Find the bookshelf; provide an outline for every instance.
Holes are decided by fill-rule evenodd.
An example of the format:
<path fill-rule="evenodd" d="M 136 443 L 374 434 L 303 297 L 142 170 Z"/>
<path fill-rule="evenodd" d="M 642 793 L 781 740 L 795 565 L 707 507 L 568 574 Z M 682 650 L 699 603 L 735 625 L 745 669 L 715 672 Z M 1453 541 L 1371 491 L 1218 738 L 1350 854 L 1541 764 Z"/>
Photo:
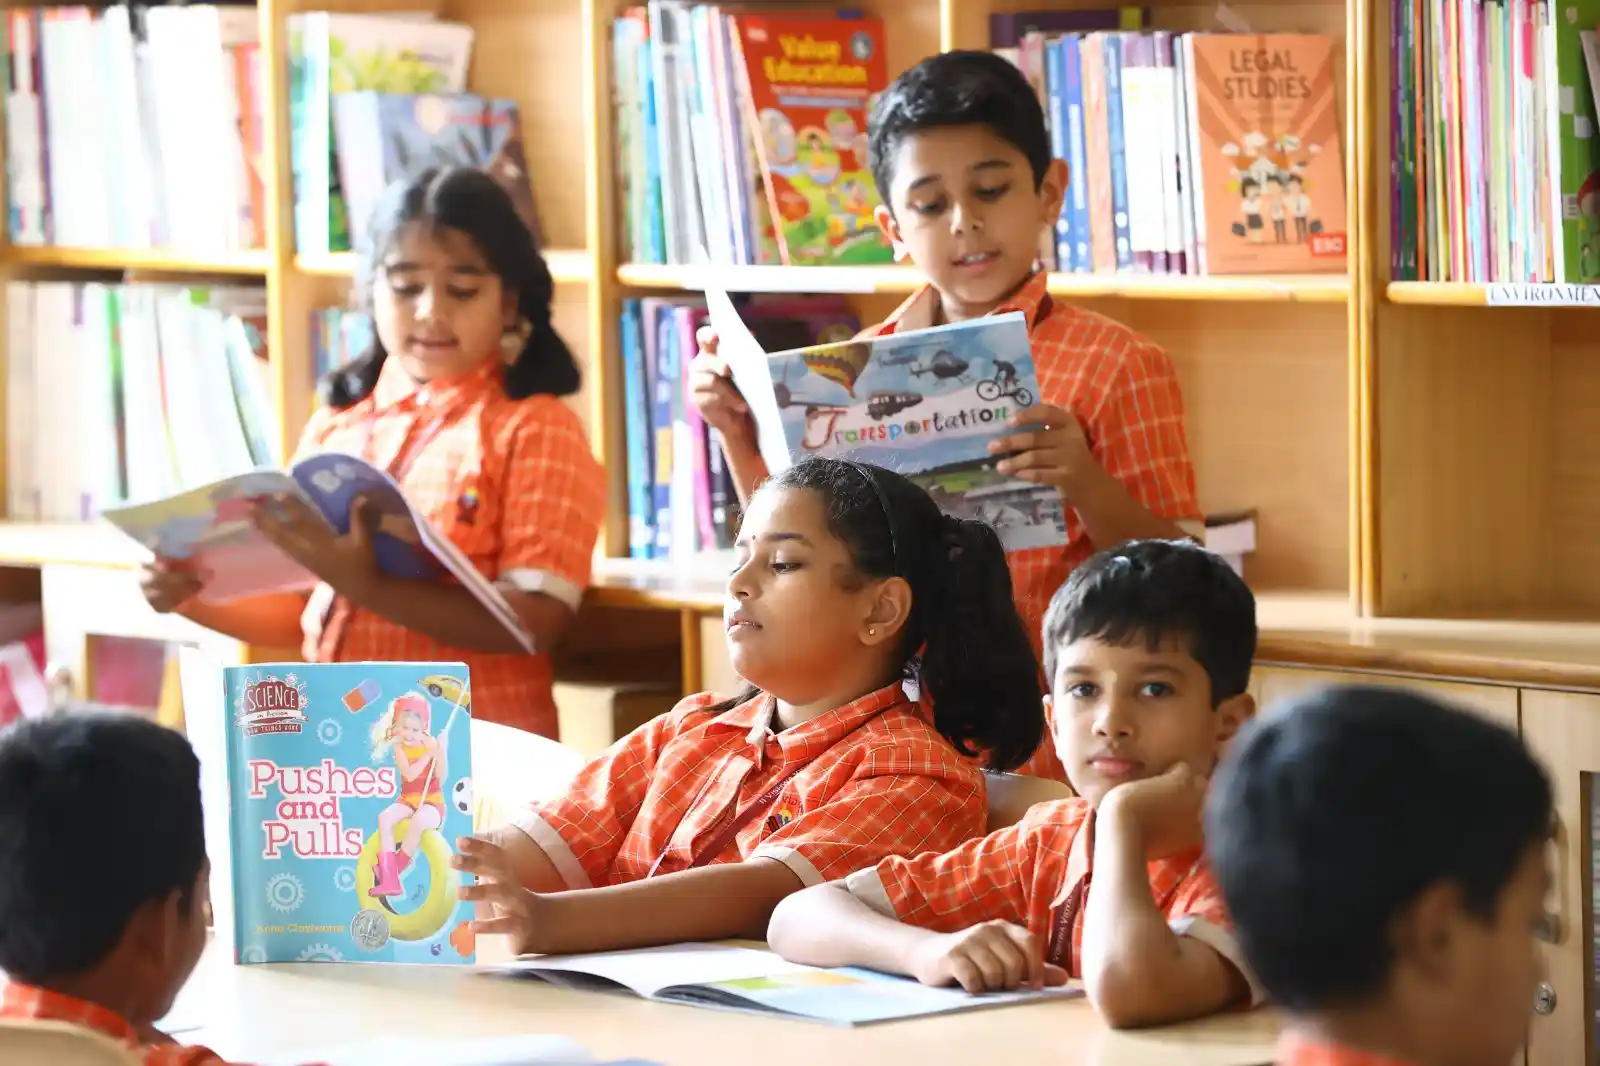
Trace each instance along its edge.
<path fill-rule="evenodd" d="M 1320 32 L 1347 42 L 1338 80 L 1349 208 L 1350 270 L 1341 276 L 1159 277 L 1055 274 L 1051 292 L 1127 322 L 1169 348 L 1182 377 L 1202 505 L 1212 513 L 1250 507 L 1259 513 L 1259 544 L 1249 577 L 1263 597 L 1307 596 L 1344 604 L 1349 615 L 1421 617 L 1499 613 L 1526 620 L 1558 619 L 1600 605 L 1600 570 L 1585 519 L 1600 512 L 1600 481 L 1585 426 L 1600 409 L 1600 371 L 1579 309 L 1489 307 L 1485 285 L 1389 281 L 1387 274 L 1387 127 L 1386 0 L 1306 0 L 1229 4 L 1153 0 L 1156 28 Z M 628 553 L 616 315 L 628 296 L 692 291 L 711 280 L 743 291 L 842 293 L 864 320 L 885 313 L 918 284 L 911 268 L 704 268 L 626 263 L 620 257 L 618 170 L 612 148 L 610 25 L 624 0 L 263 0 L 257 9 L 265 72 L 266 248 L 195 256 L 150 249 L 0 248 L 0 268 L 8 278 L 211 279 L 264 286 L 271 337 L 276 443 L 291 449 L 312 405 L 310 320 L 314 308 L 345 303 L 355 263 L 349 254 L 300 255 L 294 250 L 284 47 L 287 17 L 299 11 L 373 12 L 420 6 L 475 27 L 468 88 L 519 104 L 557 295 L 556 324 L 584 361 L 585 389 L 573 400 L 609 473 L 613 501 L 599 551 L 610 560 Z M 942 47 L 986 47 L 989 13 L 1042 6 L 1045 0 L 871 0 L 862 7 L 885 20 L 891 73 Z M 15 524 L 0 528 L 0 565 L 128 564 L 114 539 Z M 1055 7 L 1101 7 L 1099 0 L 1055 0 Z"/>

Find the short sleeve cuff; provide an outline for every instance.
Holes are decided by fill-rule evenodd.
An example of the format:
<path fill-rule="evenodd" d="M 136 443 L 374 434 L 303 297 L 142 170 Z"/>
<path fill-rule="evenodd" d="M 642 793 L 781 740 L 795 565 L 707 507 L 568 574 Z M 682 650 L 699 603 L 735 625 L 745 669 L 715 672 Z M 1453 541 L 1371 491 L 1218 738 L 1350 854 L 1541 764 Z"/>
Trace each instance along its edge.
<path fill-rule="evenodd" d="M 511 824 L 524 833 L 544 852 L 558 872 L 567 888 L 571 890 L 591 888 L 592 882 L 571 848 L 555 828 L 534 810 L 525 810 L 512 819 Z"/>
<path fill-rule="evenodd" d="M 575 611 L 580 607 L 585 590 L 578 584 L 568 579 L 544 570 L 528 568 L 518 568 L 505 571 L 497 581 L 497 585 L 505 586 L 520 592 L 542 594 L 557 600 Z"/>
<path fill-rule="evenodd" d="M 1234 966 L 1246 978 L 1250 991 L 1250 1003 L 1252 1007 L 1261 1005 L 1267 998 L 1265 991 L 1248 965 L 1238 942 L 1231 932 L 1199 915 L 1186 915 L 1170 920 L 1169 925 L 1175 935 L 1190 937 L 1209 946 Z"/>
<path fill-rule="evenodd" d="M 772 859 L 782 863 L 798 877 L 804 888 L 823 883 L 824 878 L 813 863 L 795 848 L 786 846 L 759 847 L 748 857 Z"/>
<path fill-rule="evenodd" d="M 851 874 L 843 881 L 843 887 L 856 899 L 884 917 L 898 920 L 898 916 L 890 899 L 879 870 L 875 866 Z"/>

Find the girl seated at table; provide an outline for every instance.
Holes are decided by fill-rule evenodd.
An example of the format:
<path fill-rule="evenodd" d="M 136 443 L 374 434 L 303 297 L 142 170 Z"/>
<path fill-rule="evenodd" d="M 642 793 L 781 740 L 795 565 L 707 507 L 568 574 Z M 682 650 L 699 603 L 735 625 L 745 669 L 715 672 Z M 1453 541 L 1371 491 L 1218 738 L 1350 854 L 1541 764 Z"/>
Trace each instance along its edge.
<path fill-rule="evenodd" d="M 460 841 L 455 865 L 477 879 L 459 892 L 479 905 L 476 932 L 509 935 L 517 953 L 566 953 L 744 936 L 761 938 L 775 904 L 794 891 L 870 866 L 888 855 L 947 849 L 985 831 L 986 797 L 983 775 L 968 760 L 981 752 L 992 769 L 1011 770 L 1033 753 L 1044 733 L 1036 663 L 1013 599 L 1003 548 L 988 526 L 943 515 L 922 488 L 888 470 L 848 461 L 810 457 L 769 481 L 747 507 L 727 585 L 726 632 L 732 667 L 753 686 L 735 698 L 698 694 L 619 741 L 582 771 L 564 797 L 528 810 L 510 826 Z M 925 686 L 933 711 L 917 698 Z"/>

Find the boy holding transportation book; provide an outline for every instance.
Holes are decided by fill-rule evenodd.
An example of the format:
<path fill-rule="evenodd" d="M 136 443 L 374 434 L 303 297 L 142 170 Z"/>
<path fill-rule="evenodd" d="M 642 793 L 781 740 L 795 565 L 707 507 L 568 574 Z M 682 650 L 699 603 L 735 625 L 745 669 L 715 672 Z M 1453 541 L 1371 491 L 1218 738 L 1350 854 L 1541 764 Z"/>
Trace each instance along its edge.
<path fill-rule="evenodd" d="M 1070 572 L 1096 549 L 1139 538 L 1174 538 L 1202 532 L 1183 420 L 1183 404 L 1174 365 L 1161 347 L 1118 323 L 1053 298 L 1036 256 L 1041 230 L 1055 225 L 1067 183 L 1066 163 L 1051 158 L 1043 112 L 1032 88 L 1011 62 L 985 52 L 957 51 L 929 57 L 896 79 L 875 105 L 869 132 L 871 166 L 883 203 L 876 216 L 901 258 L 910 258 L 928 282 L 868 335 L 880 335 L 1007 312 L 1025 313 L 1043 402 L 1016 414 L 1012 434 L 993 443 L 999 472 L 1058 489 L 1067 507 L 1068 542 L 1064 548 L 1039 548 L 1009 553 L 1017 603 L 1036 648 L 1045 605 Z M 748 407 L 735 388 L 712 333 L 703 330 L 691 378 L 694 400 L 705 421 L 718 431 L 740 495 L 745 498 L 766 476 Z M 1046 743 L 1022 770 L 1064 781 L 1064 771 Z"/>

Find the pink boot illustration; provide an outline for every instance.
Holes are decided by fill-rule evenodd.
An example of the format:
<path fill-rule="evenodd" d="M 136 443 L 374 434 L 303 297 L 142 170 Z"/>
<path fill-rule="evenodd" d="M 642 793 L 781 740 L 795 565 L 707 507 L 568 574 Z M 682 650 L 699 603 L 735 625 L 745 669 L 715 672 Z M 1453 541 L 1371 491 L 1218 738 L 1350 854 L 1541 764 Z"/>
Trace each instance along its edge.
<path fill-rule="evenodd" d="M 395 852 L 381 852 L 377 858 L 377 878 L 370 895 L 381 897 L 400 895 L 403 891 L 399 879 L 399 866 Z"/>

